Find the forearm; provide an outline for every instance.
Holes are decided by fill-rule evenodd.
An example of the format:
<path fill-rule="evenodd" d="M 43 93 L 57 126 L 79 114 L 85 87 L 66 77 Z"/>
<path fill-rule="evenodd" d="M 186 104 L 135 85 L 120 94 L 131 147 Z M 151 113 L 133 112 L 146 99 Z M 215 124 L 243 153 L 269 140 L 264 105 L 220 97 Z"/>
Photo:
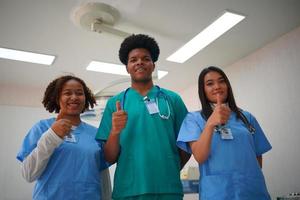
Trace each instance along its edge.
<path fill-rule="evenodd" d="M 118 158 L 120 150 L 119 137 L 120 137 L 119 134 L 110 133 L 109 137 L 107 141 L 104 146 L 104 154 L 106 161 L 112 164 L 116 162 Z"/>
<path fill-rule="evenodd" d="M 190 144 L 192 151 L 193 155 L 198 163 L 200 163 L 200 164 L 207 160 L 208 157 L 210 153 L 211 146 L 211 142 L 214 131 L 214 126 L 211 126 L 207 125 L 204 129 L 200 136 L 198 140 L 194 142 L 191 142 Z"/>
<path fill-rule="evenodd" d="M 23 160 L 22 165 L 22 175 L 28 182 L 32 182 L 38 178 L 43 172 L 46 167 L 50 157 L 55 149 L 57 147 L 64 141 L 56 135 L 51 128 L 44 133 L 40 139 L 37 144 L 37 147 Z"/>

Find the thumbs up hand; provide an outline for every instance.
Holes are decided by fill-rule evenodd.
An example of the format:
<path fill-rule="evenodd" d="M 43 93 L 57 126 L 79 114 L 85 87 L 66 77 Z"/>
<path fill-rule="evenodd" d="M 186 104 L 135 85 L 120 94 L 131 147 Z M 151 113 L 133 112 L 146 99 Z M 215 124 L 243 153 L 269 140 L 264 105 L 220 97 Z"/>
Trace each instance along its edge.
<path fill-rule="evenodd" d="M 228 120 L 230 116 L 231 111 L 229 107 L 227 105 L 223 104 L 222 99 L 220 94 L 217 94 L 217 100 L 216 105 L 213 111 L 213 112 L 207 121 L 207 123 L 213 126 L 216 126 L 221 125 L 227 123 Z"/>
<path fill-rule="evenodd" d="M 113 113 L 112 118 L 112 128 L 111 133 L 114 134 L 120 134 L 123 129 L 125 128 L 127 121 L 127 113 L 123 110 L 122 110 L 121 106 L 120 101 L 117 101 L 116 104 L 116 112 Z"/>

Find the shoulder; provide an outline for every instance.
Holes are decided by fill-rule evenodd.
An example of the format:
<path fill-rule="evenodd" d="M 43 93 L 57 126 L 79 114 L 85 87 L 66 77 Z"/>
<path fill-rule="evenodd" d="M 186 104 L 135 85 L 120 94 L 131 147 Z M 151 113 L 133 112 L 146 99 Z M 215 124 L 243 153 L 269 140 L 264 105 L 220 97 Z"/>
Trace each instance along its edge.
<path fill-rule="evenodd" d="M 201 116 L 200 111 L 195 111 L 193 112 L 188 112 L 188 114 L 186 115 L 184 120 L 181 126 L 181 131 L 188 133 L 188 134 L 193 133 L 196 135 L 199 135 L 202 131 L 204 127 L 206 122 Z"/>
<path fill-rule="evenodd" d="M 110 98 L 109 98 L 108 102 L 114 102 L 121 99 L 123 96 L 125 92 L 126 91 L 123 91 L 115 95 Z"/>
<path fill-rule="evenodd" d="M 124 95 L 125 91 L 125 90 L 113 96 L 108 99 L 107 104 L 108 106 L 112 105 L 115 106 L 116 101 L 121 101 Z"/>
<path fill-rule="evenodd" d="M 202 117 L 201 112 L 199 109 L 198 111 L 188 112 L 187 116 L 186 114 L 185 120 L 184 118 L 185 123 L 190 124 L 194 124 L 201 128 L 203 128 L 205 126 L 206 122 L 206 120 Z"/>
<path fill-rule="evenodd" d="M 54 122 L 55 120 L 54 116 L 53 118 L 43 119 L 37 122 L 32 128 L 38 128 L 43 130 L 47 130 Z"/>
<path fill-rule="evenodd" d="M 92 130 L 96 130 L 98 129 L 94 126 L 86 122 L 81 122 L 83 123 L 85 128 L 88 129 Z"/>
<path fill-rule="evenodd" d="M 180 101 L 183 105 L 184 104 L 182 98 L 181 99 L 180 95 L 173 91 L 163 88 L 161 88 L 161 91 L 173 102 L 179 103 Z"/>
<path fill-rule="evenodd" d="M 255 118 L 250 112 L 246 110 L 240 109 L 240 111 L 248 120 L 252 120 L 250 119 Z"/>
<path fill-rule="evenodd" d="M 163 88 L 161 88 L 161 91 L 167 95 L 171 97 L 178 98 L 180 98 L 179 94 L 176 93 L 176 92 Z"/>
<path fill-rule="evenodd" d="M 82 128 L 84 128 L 81 130 L 89 135 L 93 135 L 91 136 L 95 137 L 98 129 L 94 126 L 86 122 L 82 122 L 83 124 Z"/>
<path fill-rule="evenodd" d="M 204 119 L 201 117 L 201 111 L 194 111 L 192 112 L 188 112 L 188 114 L 186 116 L 187 119 L 192 119 L 197 121 L 202 120 Z"/>
<path fill-rule="evenodd" d="M 29 140 L 33 142 L 38 140 L 42 135 L 43 134 L 49 129 L 54 122 L 55 120 L 55 118 L 48 118 L 50 119 L 45 119 L 41 120 L 34 124 L 28 132 L 25 138 L 25 140 Z"/>

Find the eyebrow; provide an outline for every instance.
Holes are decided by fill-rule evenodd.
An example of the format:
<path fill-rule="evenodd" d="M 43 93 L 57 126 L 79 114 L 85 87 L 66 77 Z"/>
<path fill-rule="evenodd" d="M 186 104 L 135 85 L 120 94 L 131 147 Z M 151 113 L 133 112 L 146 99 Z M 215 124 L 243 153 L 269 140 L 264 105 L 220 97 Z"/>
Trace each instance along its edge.
<path fill-rule="evenodd" d="M 219 81 L 220 80 L 225 80 L 225 78 L 221 76 L 221 78 L 220 76 L 217 80 Z M 205 83 L 214 81 L 211 79 L 209 79 L 205 81 Z"/>
<path fill-rule="evenodd" d="M 151 58 L 151 56 L 147 55 L 146 55 L 141 58 Z M 136 58 L 138 57 L 136 56 L 131 56 L 133 57 L 129 57 L 129 59 Z"/>
<path fill-rule="evenodd" d="M 77 91 L 83 91 L 85 90 L 80 88 L 76 89 L 70 89 L 66 88 L 68 89 L 64 89 L 61 91 L 74 91 L 72 90 Z"/>

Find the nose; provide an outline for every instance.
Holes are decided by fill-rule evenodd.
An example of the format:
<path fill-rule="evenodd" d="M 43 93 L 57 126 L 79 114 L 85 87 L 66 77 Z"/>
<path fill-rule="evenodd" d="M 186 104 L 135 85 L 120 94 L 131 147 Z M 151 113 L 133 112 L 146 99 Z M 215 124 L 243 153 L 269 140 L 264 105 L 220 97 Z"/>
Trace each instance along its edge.
<path fill-rule="evenodd" d="M 220 84 L 219 83 L 215 83 L 214 85 L 214 89 L 219 89 L 220 88 Z"/>
<path fill-rule="evenodd" d="M 137 64 L 142 64 L 143 63 L 143 59 L 137 59 Z"/>
<path fill-rule="evenodd" d="M 72 99 L 77 99 L 78 97 L 79 96 L 75 93 L 72 93 L 71 98 Z"/>

